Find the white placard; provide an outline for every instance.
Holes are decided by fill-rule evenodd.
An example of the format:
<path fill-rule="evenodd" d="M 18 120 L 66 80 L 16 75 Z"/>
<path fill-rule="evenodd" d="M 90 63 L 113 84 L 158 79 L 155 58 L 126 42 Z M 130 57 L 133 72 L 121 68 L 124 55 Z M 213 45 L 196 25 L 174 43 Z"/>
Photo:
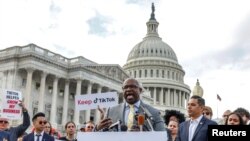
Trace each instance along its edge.
<path fill-rule="evenodd" d="M 166 131 L 150 131 L 146 132 L 78 132 L 77 135 L 77 140 L 79 141 L 83 141 L 87 139 L 93 141 L 141 141 L 139 140 L 144 141 L 167 141 L 167 135 Z"/>
<path fill-rule="evenodd" d="M 3 94 L 1 95 L 0 106 L 0 117 L 2 117 L 10 119 L 20 119 L 22 114 L 22 109 L 20 105 L 19 107 L 20 100 L 22 100 L 22 96 L 21 92 L 12 90 L 3 90 Z"/>
<path fill-rule="evenodd" d="M 109 92 L 105 93 L 90 94 L 80 95 L 76 95 L 75 98 L 75 109 L 79 111 L 82 110 L 97 109 L 98 105 L 102 108 L 112 107 L 113 106 L 118 105 L 118 96 L 116 92 Z"/>

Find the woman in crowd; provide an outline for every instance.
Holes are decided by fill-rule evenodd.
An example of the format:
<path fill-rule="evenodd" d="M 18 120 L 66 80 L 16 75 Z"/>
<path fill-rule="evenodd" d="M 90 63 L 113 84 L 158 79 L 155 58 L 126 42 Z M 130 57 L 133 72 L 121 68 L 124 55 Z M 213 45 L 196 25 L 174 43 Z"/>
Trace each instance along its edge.
<path fill-rule="evenodd" d="M 85 126 L 85 132 L 93 132 L 93 130 L 95 126 L 93 122 L 92 121 L 88 121 Z"/>
<path fill-rule="evenodd" d="M 56 139 L 60 138 L 60 133 L 55 130 L 57 129 L 52 128 L 51 123 L 47 121 L 46 126 L 45 124 L 44 132 L 52 136 Z"/>
<path fill-rule="evenodd" d="M 212 108 L 208 106 L 205 106 L 203 110 L 203 114 L 206 118 L 211 120 L 213 115 Z"/>
<path fill-rule="evenodd" d="M 176 137 L 176 136 L 175 134 L 173 140 L 172 138 L 172 134 L 171 132 L 172 132 L 168 127 L 169 122 L 172 121 L 176 121 L 178 124 L 177 123 L 178 127 L 180 123 L 185 121 L 185 115 L 179 111 L 175 110 L 165 110 L 164 121 L 165 119 L 166 130 L 168 134 L 168 137 L 169 141 L 174 141 Z M 177 130 L 178 132 L 178 129 Z M 174 134 L 176 133 L 173 133 Z"/>
<path fill-rule="evenodd" d="M 176 120 L 179 124 L 184 121 L 185 121 L 185 115 L 179 111 L 175 110 L 166 110 L 165 113 L 164 118 L 166 126 L 167 126 L 170 120 Z"/>
<path fill-rule="evenodd" d="M 176 141 L 177 133 L 178 135 L 179 122 L 175 120 L 170 120 L 167 127 L 170 131 L 169 134 L 170 132 L 171 138 L 167 141 Z"/>
<path fill-rule="evenodd" d="M 77 139 L 75 139 L 76 126 L 74 122 L 72 121 L 68 121 L 70 122 L 67 122 L 65 126 L 66 136 L 59 138 L 59 140 L 66 141 L 77 141 Z"/>
<path fill-rule="evenodd" d="M 233 112 L 229 114 L 226 120 L 225 125 L 244 125 L 244 123 L 242 117 L 240 116 L 241 115 L 235 112 Z"/>
<path fill-rule="evenodd" d="M 50 135 L 52 135 L 52 128 L 51 123 L 47 121 L 47 123 L 45 125 L 44 132 Z"/>

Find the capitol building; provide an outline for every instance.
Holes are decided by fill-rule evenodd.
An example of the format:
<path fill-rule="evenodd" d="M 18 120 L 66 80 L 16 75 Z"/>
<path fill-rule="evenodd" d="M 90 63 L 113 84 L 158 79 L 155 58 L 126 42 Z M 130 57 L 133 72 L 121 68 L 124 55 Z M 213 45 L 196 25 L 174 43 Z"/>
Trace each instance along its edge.
<path fill-rule="evenodd" d="M 99 120 L 100 116 L 98 110 L 87 110 L 78 112 L 74 108 L 74 96 L 80 95 L 109 92 L 117 92 L 122 103 L 122 84 L 125 79 L 129 77 L 133 77 L 137 79 L 142 83 L 143 89 L 142 99 L 147 103 L 153 106 L 161 111 L 163 116 L 166 109 L 174 109 L 186 113 L 186 104 L 189 99 L 191 91 L 188 85 L 184 83 L 185 72 L 179 63 L 176 54 L 172 48 L 159 37 L 158 32 L 158 23 L 155 17 L 154 10 L 154 5 L 152 5 L 152 12 L 149 20 L 146 24 L 147 33 L 143 40 L 134 46 L 128 55 L 126 64 L 122 67 L 117 64 L 99 64 L 81 56 L 72 58 L 68 58 L 32 43 L 24 46 L 15 46 L 6 48 L 0 51 L 0 92 L 6 89 L 20 91 L 23 95 L 23 99 L 31 117 L 37 112 L 44 112 L 53 126 L 62 129 L 64 124 L 68 121 L 72 120 L 78 125 L 90 120 L 90 116 L 94 117 L 95 121 Z"/>

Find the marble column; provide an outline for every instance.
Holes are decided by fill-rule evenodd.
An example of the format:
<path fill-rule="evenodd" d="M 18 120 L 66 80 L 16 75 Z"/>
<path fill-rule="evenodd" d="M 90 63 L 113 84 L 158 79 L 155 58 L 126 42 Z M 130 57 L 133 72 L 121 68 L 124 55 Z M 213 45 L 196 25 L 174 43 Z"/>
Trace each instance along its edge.
<path fill-rule="evenodd" d="M 32 97 L 31 98 L 32 84 L 32 77 L 34 70 L 35 69 L 29 68 L 25 69 L 27 70 L 27 77 L 26 86 L 26 90 L 25 95 L 24 102 L 26 106 L 26 107 L 31 114 L 32 112 L 31 116 L 33 114 L 32 111 L 33 111 L 32 108 L 32 102 L 34 101 L 31 101 Z"/>
<path fill-rule="evenodd" d="M 41 75 L 40 87 L 39 98 L 38 111 L 40 112 L 44 112 L 44 102 L 45 90 L 45 86 L 47 73 L 46 72 L 42 72 Z"/>
<path fill-rule="evenodd" d="M 172 89 L 172 91 L 170 93 L 171 102 L 171 106 L 174 106 L 174 91 L 176 90 Z"/>
<path fill-rule="evenodd" d="M 183 90 L 182 95 L 182 108 L 185 108 L 185 92 Z"/>
<path fill-rule="evenodd" d="M 176 88 L 174 91 L 174 106 L 177 107 L 178 105 L 178 94 Z"/>
<path fill-rule="evenodd" d="M 90 120 L 90 110 L 85 110 L 85 120 L 86 122 Z M 91 94 L 92 92 L 92 87 L 93 83 L 91 82 L 89 82 L 87 90 L 87 94 Z"/>
<path fill-rule="evenodd" d="M 171 101 L 170 92 L 170 88 L 168 88 L 167 93 L 167 106 L 171 106 Z"/>
<path fill-rule="evenodd" d="M 154 87 L 153 96 L 154 100 L 153 98 L 154 105 L 156 105 L 156 94 L 157 90 L 156 92 L 156 87 Z"/>
<path fill-rule="evenodd" d="M 159 95 L 160 105 L 163 105 L 163 88 L 164 90 L 163 86 L 160 91 L 160 97 Z"/>
<path fill-rule="evenodd" d="M 13 73 L 16 72 L 12 69 L 8 71 L 8 78 L 7 76 L 8 80 L 6 81 L 8 81 L 7 85 L 7 89 L 13 89 L 14 87 L 13 88 L 14 79 L 13 81 L 14 77 L 15 74 Z"/>
<path fill-rule="evenodd" d="M 7 87 L 5 86 L 7 86 L 7 82 L 8 70 L 5 70 L 3 73 L 3 79 L 2 84 L 2 88 L 4 91 Z"/>
<path fill-rule="evenodd" d="M 55 125 L 57 124 L 56 120 L 57 110 L 57 100 L 58 96 L 57 98 L 58 92 L 58 79 L 59 79 L 56 75 L 53 82 L 53 88 L 52 101 L 51 106 L 52 104 L 51 109 L 51 113 L 50 120 L 51 124 Z"/>
<path fill-rule="evenodd" d="M 69 84 L 70 84 L 69 80 L 66 79 L 65 82 L 64 96 L 63 107 L 62 123 L 62 125 L 65 125 L 67 123 L 68 111 L 68 106 L 69 92 Z"/>
<path fill-rule="evenodd" d="M 182 94 L 180 90 L 179 92 L 179 96 L 178 94 L 179 100 L 178 107 L 181 107 L 182 100 L 182 96 L 181 98 Z"/>
<path fill-rule="evenodd" d="M 77 82 L 76 95 L 80 95 L 81 93 L 81 88 L 82 80 L 80 79 L 78 79 Z M 79 111 L 75 110 L 74 111 L 74 121 L 76 125 L 79 125 Z"/>
<path fill-rule="evenodd" d="M 143 67 L 141 70 L 141 77 L 144 78 L 145 78 L 145 69 Z"/>

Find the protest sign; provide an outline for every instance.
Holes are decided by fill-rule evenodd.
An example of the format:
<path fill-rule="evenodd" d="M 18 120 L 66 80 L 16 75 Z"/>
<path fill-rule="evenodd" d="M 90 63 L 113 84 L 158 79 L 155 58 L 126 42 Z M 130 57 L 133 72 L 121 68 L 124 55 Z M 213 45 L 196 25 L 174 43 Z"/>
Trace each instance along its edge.
<path fill-rule="evenodd" d="M 103 108 L 111 107 L 117 105 L 118 105 L 118 96 L 116 92 L 109 92 L 105 93 L 90 94 L 80 95 L 76 95 L 75 98 L 75 109 L 79 111 L 80 110 L 86 110 L 93 109 L 97 109 L 98 105 Z"/>
<path fill-rule="evenodd" d="M 3 94 L 1 95 L 0 106 L 1 106 L 0 117 L 2 117 L 10 119 L 20 119 L 22 114 L 22 110 L 21 106 L 19 106 L 20 101 L 22 100 L 22 96 L 21 92 L 12 90 L 3 90 Z"/>

